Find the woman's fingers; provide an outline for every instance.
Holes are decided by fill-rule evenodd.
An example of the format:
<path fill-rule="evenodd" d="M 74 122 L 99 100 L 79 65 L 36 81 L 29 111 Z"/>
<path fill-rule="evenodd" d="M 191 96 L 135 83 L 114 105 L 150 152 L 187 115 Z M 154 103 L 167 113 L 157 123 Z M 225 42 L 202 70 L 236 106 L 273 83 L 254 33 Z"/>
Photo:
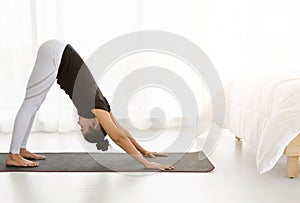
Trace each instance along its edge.
<path fill-rule="evenodd" d="M 153 152 L 154 157 L 155 156 L 166 157 L 169 155 L 162 153 Z"/>
<path fill-rule="evenodd" d="M 149 156 L 152 158 L 156 157 L 155 156 L 154 154 L 150 152 L 148 155 Z"/>
<path fill-rule="evenodd" d="M 161 168 L 161 170 L 172 170 L 175 168 L 172 166 L 167 165 L 163 165 L 159 168 Z"/>
<path fill-rule="evenodd" d="M 169 165 L 164 165 L 164 169 L 167 170 L 173 170 L 175 168 L 173 166 Z"/>
<path fill-rule="evenodd" d="M 150 157 L 153 158 L 156 156 L 163 157 L 167 157 L 168 155 L 163 153 L 153 152 L 147 152 L 145 155 Z"/>
<path fill-rule="evenodd" d="M 155 167 L 152 167 L 163 171 L 166 170 L 173 170 L 174 168 L 174 167 L 170 165 L 166 165 L 153 162 L 151 164 Z"/>
<path fill-rule="evenodd" d="M 143 155 L 153 158 L 155 157 L 152 152 L 147 152 Z"/>

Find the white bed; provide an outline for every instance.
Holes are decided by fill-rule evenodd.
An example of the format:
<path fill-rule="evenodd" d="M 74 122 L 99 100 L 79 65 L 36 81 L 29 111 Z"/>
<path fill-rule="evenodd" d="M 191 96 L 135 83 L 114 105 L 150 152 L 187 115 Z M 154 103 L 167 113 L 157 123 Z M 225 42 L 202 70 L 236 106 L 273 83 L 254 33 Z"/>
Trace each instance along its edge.
<path fill-rule="evenodd" d="M 272 75 L 267 76 L 250 76 L 241 78 L 233 81 L 225 87 L 225 120 L 224 127 L 230 130 L 238 137 L 242 138 L 258 151 L 256 158 L 257 169 L 259 173 L 264 173 L 272 169 L 276 163 L 283 154 L 287 146 L 296 138 L 300 131 L 300 74 Z M 202 121 L 204 117 L 209 118 L 209 115 L 201 115 Z M 205 114 L 210 111 L 204 110 Z"/>

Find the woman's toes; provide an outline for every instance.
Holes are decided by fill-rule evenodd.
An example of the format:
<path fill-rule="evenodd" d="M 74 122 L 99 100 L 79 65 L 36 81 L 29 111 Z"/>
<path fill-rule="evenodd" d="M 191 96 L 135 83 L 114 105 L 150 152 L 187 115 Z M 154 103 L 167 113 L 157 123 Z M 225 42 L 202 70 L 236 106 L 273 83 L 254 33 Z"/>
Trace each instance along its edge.
<path fill-rule="evenodd" d="M 39 166 L 38 165 L 38 163 L 37 162 L 33 162 L 32 166 L 35 167 Z"/>

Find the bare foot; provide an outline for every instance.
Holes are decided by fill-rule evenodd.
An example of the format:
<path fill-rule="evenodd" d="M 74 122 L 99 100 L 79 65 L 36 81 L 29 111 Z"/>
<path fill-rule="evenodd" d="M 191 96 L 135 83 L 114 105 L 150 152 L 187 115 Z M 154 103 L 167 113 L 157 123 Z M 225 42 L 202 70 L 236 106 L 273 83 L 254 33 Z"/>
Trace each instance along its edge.
<path fill-rule="evenodd" d="M 28 159 L 38 160 L 42 160 L 46 159 L 46 156 L 35 154 L 30 152 L 26 149 L 25 148 L 21 148 L 20 151 L 20 155 L 25 158 Z"/>
<path fill-rule="evenodd" d="M 38 162 L 33 162 L 25 159 L 19 154 L 15 154 L 9 153 L 6 161 L 6 165 L 8 166 L 25 167 L 36 167 L 38 166 Z"/>

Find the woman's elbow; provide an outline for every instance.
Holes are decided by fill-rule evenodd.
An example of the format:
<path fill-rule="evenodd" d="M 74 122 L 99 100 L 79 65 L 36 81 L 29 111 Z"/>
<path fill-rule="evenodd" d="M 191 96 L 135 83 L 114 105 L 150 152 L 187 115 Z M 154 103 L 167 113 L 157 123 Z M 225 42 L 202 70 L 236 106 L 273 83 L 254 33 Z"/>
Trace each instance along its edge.
<path fill-rule="evenodd" d="M 124 142 L 128 139 L 122 132 L 118 132 L 120 133 L 117 133 L 113 140 L 116 144 L 120 146 L 124 144 Z"/>

